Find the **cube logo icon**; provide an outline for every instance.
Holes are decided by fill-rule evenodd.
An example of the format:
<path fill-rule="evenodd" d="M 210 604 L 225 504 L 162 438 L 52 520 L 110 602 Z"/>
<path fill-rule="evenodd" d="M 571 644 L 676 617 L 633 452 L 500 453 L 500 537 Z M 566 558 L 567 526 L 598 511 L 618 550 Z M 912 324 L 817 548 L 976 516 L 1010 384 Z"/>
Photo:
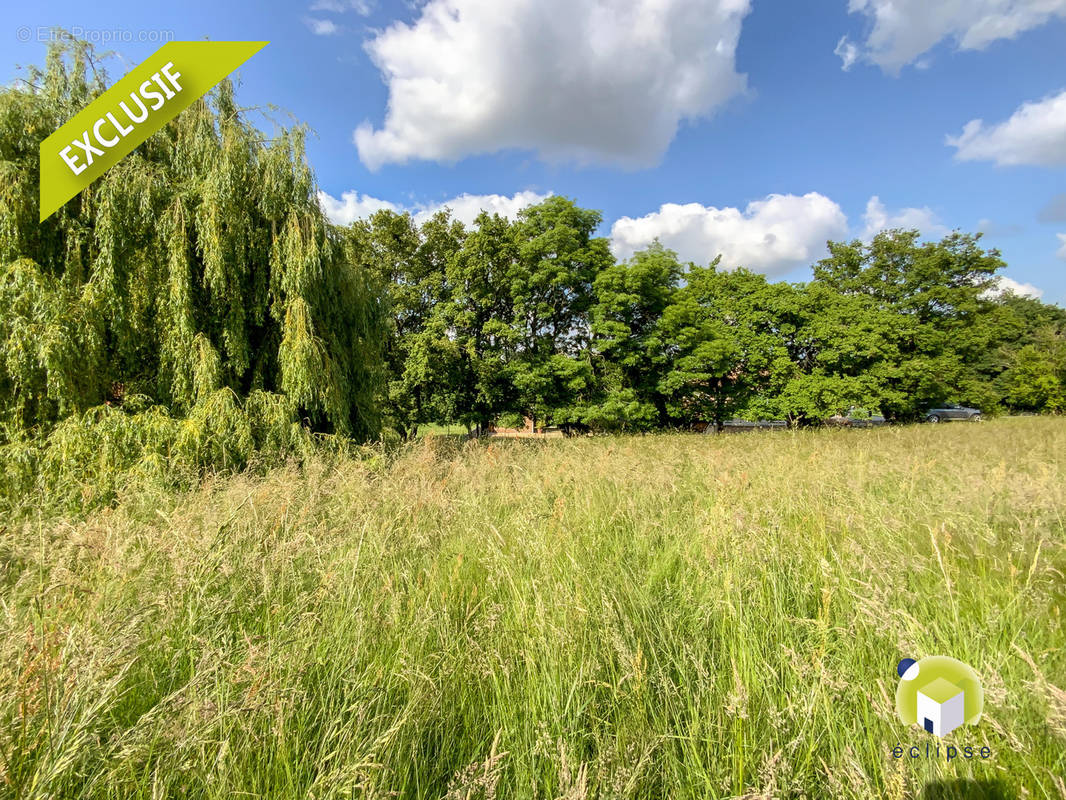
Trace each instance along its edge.
<path fill-rule="evenodd" d="M 896 668 L 900 679 L 896 695 L 897 712 L 904 724 L 917 725 L 934 736 L 943 737 L 965 724 L 974 725 L 978 723 L 983 709 L 983 691 L 977 674 L 967 664 L 947 656 L 930 656 L 917 661 L 909 658 L 902 659 Z"/>

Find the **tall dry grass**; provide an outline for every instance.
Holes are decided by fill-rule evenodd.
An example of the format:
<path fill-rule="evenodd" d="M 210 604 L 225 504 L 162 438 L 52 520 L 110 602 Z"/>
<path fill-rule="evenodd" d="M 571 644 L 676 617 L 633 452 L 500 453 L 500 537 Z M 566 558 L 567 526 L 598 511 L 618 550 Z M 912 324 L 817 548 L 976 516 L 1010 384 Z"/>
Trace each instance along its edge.
<path fill-rule="evenodd" d="M 1066 420 L 1030 418 L 966 425 L 712 437 L 691 435 L 460 444 L 439 438 L 416 443 L 395 459 L 357 460 L 220 480 L 187 494 L 131 489 L 114 508 L 84 516 L 24 518 L 0 532 L 0 794 L 13 797 L 614 798 L 802 797 L 1066 797 L 1066 635 L 1062 615 L 1066 591 Z M 949 739 L 993 750 L 989 760 L 895 760 L 891 749 L 929 740 L 896 720 L 892 702 L 898 658 L 950 653 L 974 666 L 986 685 L 985 717 Z"/>

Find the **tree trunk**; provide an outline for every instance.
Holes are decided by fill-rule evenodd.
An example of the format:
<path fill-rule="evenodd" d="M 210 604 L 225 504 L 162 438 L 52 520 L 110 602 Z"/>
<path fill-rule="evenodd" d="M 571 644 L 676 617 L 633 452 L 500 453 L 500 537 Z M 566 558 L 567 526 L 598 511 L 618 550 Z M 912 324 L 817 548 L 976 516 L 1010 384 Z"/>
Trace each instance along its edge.
<path fill-rule="evenodd" d="M 671 421 L 665 399 L 662 395 L 656 394 L 653 399 L 653 403 L 656 410 L 660 427 L 665 428 L 671 426 Z"/>

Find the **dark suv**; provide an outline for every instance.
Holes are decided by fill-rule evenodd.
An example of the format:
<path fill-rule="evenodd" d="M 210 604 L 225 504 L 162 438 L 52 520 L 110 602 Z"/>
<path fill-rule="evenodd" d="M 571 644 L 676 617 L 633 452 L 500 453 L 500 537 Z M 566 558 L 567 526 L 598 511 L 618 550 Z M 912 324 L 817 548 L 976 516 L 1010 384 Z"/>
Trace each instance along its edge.
<path fill-rule="evenodd" d="M 968 407 L 964 407 L 957 404 L 944 404 L 928 409 L 925 414 L 925 421 L 932 423 L 960 420 L 975 421 L 980 421 L 982 418 L 981 410 Z"/>

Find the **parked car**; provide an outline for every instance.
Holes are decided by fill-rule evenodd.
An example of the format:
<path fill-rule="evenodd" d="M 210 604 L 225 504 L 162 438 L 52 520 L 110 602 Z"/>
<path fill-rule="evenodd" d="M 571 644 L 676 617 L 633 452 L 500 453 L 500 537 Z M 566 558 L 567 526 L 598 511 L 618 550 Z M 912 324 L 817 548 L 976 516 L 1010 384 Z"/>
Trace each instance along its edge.
<path fill-rule="evenodd" d="M 979 409 L 967 407 L 949 403 L 941 405 L 928 409 L 925 414 L 925 421 L 932 423 L 961 420 L 974 421 L 980 421 L 982 418 L 982 413 Z"/>
<path fill-rule="evenodd" d="M 833 415 L 826 420 L 827 424 L 844 427 L 852 427 L 856 428 L 880 426 L 886 423 L 885 417 L 878 413 L 872 413 L 864 408 L 853 406 L 846 413 Z"/>

